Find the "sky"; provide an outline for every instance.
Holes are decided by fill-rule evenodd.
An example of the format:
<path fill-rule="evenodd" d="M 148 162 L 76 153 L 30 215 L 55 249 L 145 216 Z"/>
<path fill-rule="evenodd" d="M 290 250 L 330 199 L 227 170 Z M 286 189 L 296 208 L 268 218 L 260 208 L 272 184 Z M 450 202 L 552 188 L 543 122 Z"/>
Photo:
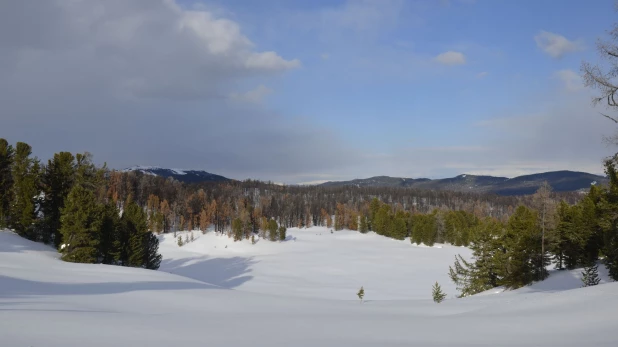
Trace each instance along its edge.
<path fill-rule="evenodd" d="M 617 16 L 612 0 L 585 1 L 521 0 L 207 0 L 22 0 L 0 2 L 0 137 L 29 143 L 38 157 L 45 161 L 58 151 L 92 152 L 97 163 L 118 169 L 139 165 L 203 170 L 237 179 L 253 178 L 292 184 L 382 176 L 444 178 L 466 173 L 511 176 L 556 170 L 573 170 L 602 174 L 602 159 L 617 150 L 602 139 L 615 133 L 616 125 L 599 114 L 612 111 L 590 105 L 594 91 L 584 87 L 580 75 L 581 61 L 601 62 L 596 50 L 597 39 L 606 37 Z"/>

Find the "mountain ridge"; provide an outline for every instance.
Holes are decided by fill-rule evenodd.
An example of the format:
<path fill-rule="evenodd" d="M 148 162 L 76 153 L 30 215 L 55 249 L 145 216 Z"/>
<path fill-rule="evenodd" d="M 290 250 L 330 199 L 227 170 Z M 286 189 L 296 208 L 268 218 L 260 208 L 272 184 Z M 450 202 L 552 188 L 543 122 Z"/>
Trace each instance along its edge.
<path fill-rule="evenodd" d="M 394 177 L 384 175 L 344 181 L 331 181 L 313 185 L 315 186 L 328 187 L 355 186 L 360 187 L 397 187 L 421 189 L 465 192 L 494 193 L 500 195 L 525 195 L 534 193 L 545 180 L 557 192 L 566 192 L 587 190 L 592 184 L 604 184 L 609 181 L 603 176 L 578 171 L 560 170 L 518 176 L 512 178 L 496 176 L 462 174 L 454 177 L 437 179 Z M 236 181 L 229 178 L 202 170 L 165 168 L 153 166 L 134 166 L 121 171 L 128 172 L 140 172 L 144 174 L 165 177 L 171 177 L 179 181 L 187 183 L 202 183 L 207 182 L 218 183 Z"/>
<path fill-rule="evenodd" d="M 609 182 L 605 177 L 584 172 L 564 170 L 518 176 L 512 178 L 481 175 L 475 175 L 463 174 L 450 178 L 437 179 L 392 177 L 388 176 L 376 176 L 368 178 L 345 181 L 331 181 L 320 184 L 320 186 L 331 187 L 349 186 L 368 187 L 400 187 L 435 190 L 463 191 L 485 193 L 495 193 L 501 195 L 524 195 L 534 193 L 545 180 L 557 192 L 581 191 L 588 188 L 594 184 L 603 184 Z"/>

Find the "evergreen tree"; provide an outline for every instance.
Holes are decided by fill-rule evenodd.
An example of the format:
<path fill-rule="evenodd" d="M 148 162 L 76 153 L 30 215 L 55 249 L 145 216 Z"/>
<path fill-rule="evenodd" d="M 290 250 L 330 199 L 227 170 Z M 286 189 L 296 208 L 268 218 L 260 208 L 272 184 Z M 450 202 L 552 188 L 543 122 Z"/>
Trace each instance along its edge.
<path fill-rule="evenodd" d="M 121 232 L 121 223 L 118 209 L 114 203 L 108 203 L 99 205 L 99 212 L 98 223 L 99 235 L 98 256 L 102 264 L 115 264 L 114 255 L 118 252 L 115 248 L 116 240 L 119 236 Z"/>
<path fill-rule="evenodd" d="M 558 208 L 558 217 L 559 221 L 555 230 L 551 238 L 551 248 L 557 262 L 556 268 L 562 269 L 564 265 L 567 269 L 574 269 L 578 264 L 584 251 L 584 247 L 589 236 L 582 227 L 582 214 L 579 206 L 569 206 L 566 202 L 561 201 Z"/>
<path fill-rule="evenodd" d="M 270 241 L 274 241 L 278 240 L 277 230 L 278 228 L 277 222 L 273 219 L 270 219 L 268 223 L 268 225 L 269 237 Z"/>
<path fill-rule="evenodd" d="M 234 241 L 238 241 L 242 240 L 243 236 L 243 224 L 241 219 L 239 218 L 235 218 L 232 222 L 232 232 L 234 236 Z"/>
<path fill-rule="evenodd" d="M 286 237 L 286 232 L 287 230 L 285 226 L 281 225 L 278 229 L 279 240 L 281 241 L 285 241 Z"/>
<path fill-rule="evenodd" d="M 582 272 L 582 280 L 583 284 L 582 287 L 585 287 L 597 285 L 600 283 L 600 279 L 598 276 L 598 267 L 596 264 L 592 264 L 584 268 Z"/>
<path fill-rule="evenodd" d="M 583 252 L 579 261 L 580 264 L 589 264 L 597 261 L 599 257 L 599 253 L 603 245 L 603 238 L 602 231 L 599 226 L 598 219 L 598 211 L 595 203 L 599 200 L 600 190 L 598 186 L 592 185 L 589 193 L 579 204 L 581 207 L 581 232 L 587 236 L 585 243 Z"/>
<path fill-rule="evenodd" d="M 178 236 L 178 240 L 177 243 L 179 247 L 182 247 L 184 243 L 183 244 L 182 236 Z"/>
<path fill-rule="evenodd" d="M 96 263 L 98 260 L 99 230 L 97 227 L 97 207 L 94 201 L 94 194 L 89 190 L 77 185 L 72 188 L 65 203 L 65 207 L 62 210 L 60 231 L 65 244 L 61 248 L 63 260 L 71 262 L 86 263 Z"/>
<path fill-rule="evenodd" d="M 357 296 L 359 297 L 361 304 L 363 301 L 363 300 L 365 293 L 364 288 L 361 286 L 360 290 L 358 291 Z"/>
<path fill-rule="evenodd" d="M 441 303 L 446 297 L 447 296 L 446 294 L 442 292 L 440 285 L 439 285 L 437 281 L 432 288 L 432 293 L 433 301 L 437 303 Z"/>
<path fill-rule="evenodd" d="M 148 251 L 148 236 L 147 217 L 143 209 L 137 205 L 134 201 L 130 201 L 125 206 L 121 220 L 124 231 L 128 237 L 126 266 L 137 267 L 144 267 L 149 256 Z"/>
<path fill-rule="evenodd" d="M 505 250 L 502 244 L 503 241 L 501 237 L 504 228 L 502 224 L 492 219 L 488 219 L 476 227 L 475 236 L 470 246 L 473 252 L 472 261 L 468 262 L 459 255 L 456 258 L 455 264 L 449 268 L 449 275 L 452 281 L 456 284 L 457 288 L 461 293 L 460 297 L 472 295 L 502 285 L 501 280 L 504 276 L 506 264 L 506 259 L 504 258 Z"/>
<path fill-rule="evenodd" d="M 408 216 L 402 211 L 398 211 L 395 215 L 392 222 L 392 230 L 391 234 L 393 238 L 400 240 L 404 240 L 408 233 L 407 224 Z"/>
<path fill-rule="evenodd" d="M 361 215 L 360 217 L 359 232 L 363 233 L 367 233 L 369 229 L 368 221 L 368 217 L 365 215 Z"/>
<path fill-rule="evenodd" d="M 41 205 L 41 209 L 44 215 L 44 225 L 42 229 L 42 238 L 43 242 L 47 243 L 53 240 L 55 246 L 58 247 L 62 243 L 60 231 L 60 215 L 66 199 L 72 187 L 75 174 L 75 158 L 70 152 L 61 152 L 55 154 L 53 159 L 49 160 L 42 176 L 42 182 L 44 190 L 44 198 Z"/>
<path fill-rule="evenodd" d="M 158 237 L 151 232 L 146 233 L 145 249 L 145 255 L 143 267 L 147 269 L 156 270 L 160 267 L 161 259 L 162 261 L 162 256 L 158 252 L 159 242 Z"/>
<path fill-rule="evenodd" d="M 35 208 L 39 193 L 38 189 L 39 169 L 39 165 L 38 160 L 30 157 L 31 153 L 31 147 L 27 144 L 19 141 L 16 146 L 11 174 L 13 183 L 12 205 L 10 209 L 10 215 L 11 227 L 20 235 L 35 240 L 36 236 L 34 229 L 34 225 L 36 218 L 36 213 Z"/>
<path fill-rule="evenodd" d="M 4 228 L 9 226 L 9 220 L 11 203 L 13 199 L 12 194 L 13 181 L 11 172 L 14 156 L 14 149 L 4 138 L 0 138 L 0 228 Z"/>
<path fill-rule="evenodd" d="M 610 180 L 609 186 L 604 193 L 600 195 L 597 205 L 599 212 L 599 225 L 602 231 L 603 246 L 601 250 L 604 256 L 605 265 L 608 268 L 610 277 L 615 280 L 618 280 L 618 214 L 614 213 L 618 210 L 618 174 L 616 170 L 616 161 L 618 161 L 618 155 L 605 161 L 605 170 L 607 175 Z"/>
<path fill-rule="evenodd" d="M 537 213 L 534 211 L 524 206 L 519 206 L 508 220 L 504 241 L 505 253 L 503 259 L 505 259 L 507 272 L 502 280 L 506 288 L 518 288 L 528 284 L 536 280 L 542 280 L 548 276 L 544 266 L 549 265 L 549 259 L 545 256 L 541 256 L 541 238 L 542 236 L 537 223 Z"/>

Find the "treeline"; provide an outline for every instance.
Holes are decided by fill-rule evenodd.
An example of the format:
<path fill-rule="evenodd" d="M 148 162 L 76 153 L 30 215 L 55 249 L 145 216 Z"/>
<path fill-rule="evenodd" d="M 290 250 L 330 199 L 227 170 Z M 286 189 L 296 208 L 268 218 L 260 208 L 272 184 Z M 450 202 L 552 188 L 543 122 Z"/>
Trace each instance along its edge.
<path fill-rule="evenodd" d="M 538 200 L 535 196 L 509 197 L 486 194 L 420 190 L 405 188 L 282 186 L 253 180 L 219 183 L 184 184 L 175 180 L 134 172 L 124 172 L 95 167 L 89 154 L 56 153 L 45 165 L 31 155 L 31 147 L 24 143 L 17 143 L 15 149 L 4 140 L 0 140 L 0 227 L 10 227 L 23 236 L 33 240 L 54 244 L 68 261 L 112 264 L 150 268 L 159 266 L 158 239 L 153 233 L 165 233 L 183 230 L 215 231 L 225 233 L 236 240 L 249 239 L 257 235 L 273 241 L 284 240 L 289 227 L 327 226 L 336 230 L 347 229 L 363 232 L 374 231 L 379 234 L 397 239 L 410 238 L 411 242 L 431 245 L 437 242 L 465 246 L 483 236 L 489 226 L 505 226 L 519 213 L 521 206 L 538 211 Z M 567 201 L 568 210 L 585 196 L 577 193 L 553 194 L 545 200 Z"/>
<path fill-rule="evenodd" d="M 550 197 L 548 188 L 542 188 L 533 196 L 535 203 L 533 208 L 519 206 L 506 223 L 493 219 L 486 219 L 477 226 L 472 234 L 470 247 L 473 252 L 473 260 L 467 261 L 458 255 L 454 264 L 449 270 L 450 277 L 464 296 L 475 294 L 499 286 L 515 289 L 547 277 L 546 267 L 553 263 L 557 269 L 573 269 L 579 267 L 596 267 L 596 262 L 601 260 L 609 270 L 611 279 L 618 280 L 618 199 L 618 177 L 617 172 L 618 156 L 605 161 L 606 173 L 610 180 L 609 187 L 592 186 L 589 193 L 576 204 L 571 205 L 564 201 L 558 202 Z"/>
<path fill-rule="evenodd" d="M 14 148 L 4 139 L 0 139 L 0 228 L 5 227 L 11 228 L 20 235 L 29 239 L 55 245 L 62 254 L 62 259 L 66 261 L 85 263 L 99 263 L 156 269 L 160 266 L 161 257 L 158 253 L 158 238 L 148 231 L 148 218 L 143 209 L 128 195 L 121 205 L 108 194 L 109 173 L 105 167 L 99 169 L 93 164 L 91 155 L 87 153 L 74 155 L 67 152 L 58 153 L 44 165 L 36 158 L 32 156 L 32 149 L 27 143 L 17 142 Z"/>

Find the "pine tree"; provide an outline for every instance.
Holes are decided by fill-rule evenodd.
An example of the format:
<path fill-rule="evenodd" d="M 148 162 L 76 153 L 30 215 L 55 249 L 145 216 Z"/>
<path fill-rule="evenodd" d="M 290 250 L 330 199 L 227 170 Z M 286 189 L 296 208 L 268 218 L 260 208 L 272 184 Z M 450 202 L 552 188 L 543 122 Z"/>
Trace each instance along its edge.
<path fill-rule="evenodd" d="M 195 240 L 193 232 L 191 232 L 190 235 L 190 241 L 193 242 Z"/>
<path fill-rule="evenodd" d="M 582 280 L 583 284 L 582 287 L 585 287 L 597 285 L 600 283 L 600 279 L 598 276 L 598 266 L 595 264 L 585 267 L 582 273 Z"/>
<path fill-rule="evenodd" d="M 433 301 L 437 303 L 441 303 L 446 297 L 447 296 L 446 294 L 442 292 L 440 285 L 439 285 L 437 281 L 432 288 L 432 291 Z"/>
<path fill-rule="evenodd" d="M 588 235 L 582 226 L 582 212 L 580 206 L 569 206 L 566 202 L 561 201 L 558 208 L 558 215 L 559 221 L 551 238 L 551 249 L 554 254 L 557 261 L 556 267 L 561 270 L 563 266 L 569 269 L 573 269 L 577 266 L 583 255 L 585 245 L 588 239 Z"/>
<path fill-rule="evenodd" d="M 148 235 L 147 218 L 144 210 L 133 201 L 129 200 L 129 202 L 125 205 L 122 219 L 122 225 L 128 238 L 126 266 L 135 267 L 144 267 L 148 256 Z"/>
<path fill-rule="evenodd" d="M 41 209 L 44 215 L 44 226 L 42 229 L 42 241 L 47 243 L 53 240 L 55 246 L 59 247 L 62 242 L 60 231 L 60 215 L 66 199 L 73 185 L 75 173 L 75 158 L 70 152 L 61 152 L 55 154 L 53 159 L 49 160 L 42 176 L 42 182 L 44 189 L 44 198 L 41 205 Z"/>
<path fill-rule="evenodd" d="M 609 187 L 599 197 L 597 204 L 599 216 L 599 226 L 602 232 L 602 242 L 603 246 L 601 250 L 604 256 L 605 266 L 608 268 L 610 277 L 615 280 L 618 280 L 618 215 L 614 212 L 618 210 L 618 173 L 616 169 L 616 163 L 618 160 L 618 154 L 611 158 L 605 161 L 605 170 L 607 175 L 610 180 Z"/>
<path fill-rule="evenodd" d="M 178 238 L 177 243 L 179 247 L 182 247 L 184 244 L 182 238 L 183 237 L 179 235 Z"/>
<path fill-rule="evenodd" d="M 252 244 L 256 244 L 255 234 L 254 233 L 251 237 L 251 242 Z"/>
<path fill-rule="evenodd" d="M 281 241 L 285 241 L 286 237 L 286 232 L 287 230 L 285 226 L 281 225 L 278 229 L 279 240 Z"/>
<path fill-rule="evenodd" d="M 238 241 L 242 240 L 243 236 L 243 229 L 242 220 L 239 218 L 235 218 L 232 222 L 232 232 L 234 236 L 234 241 Z"/>
<path fill-rule="evenodd" d="M 13 181 L 11 172 L 14 156 L 14 149 L 4 138 L 0 138 L 0 228 L 4 228 L 9 226 L 10 217 L 10 209 L 13 198 L 12 195 Z"/>
<path fill-rule="evenodd" d="M 16 146 L 12 168 L 11 172 L 13 184 L 12 204 L 10 210 L 11 227 L 20 235 L 35 240 L 37 237 L 34 230 L 34 225 L 36 218 L 36 213 L 35 208 L 39 193 L 38 188 L 39 170 L 39 164 L 37 159 L 30 157 L 32 148 L 27 144 L 19 141 Z"/>
<path fill-rule="evenodd" d="M 98 257 L 103 264 L 114 264 L 114 254 L 118 253 L 115 248 L 116 240 L 119 236 L 121 232 L 121 223 L 118 209 L 113 202 L 99 205 L 99 213 L 98 224 L 99 234 Z"/>
<path fill-rule="evenodd" d="M 545 256 L 541 255 L 542 246 L 540 241 L 542 236 L 537 223 L 537 213 L 524 206 L 519 206 L 514 213 L 509 219 L 503 241 L 504 252 L 501 256 L 505 261 L 505 269 L 508 269 L 505 274 L 502 280 L 503 284 L 508 288 L 515 289 L 531 283 L 536 280 L 542 280 L 548 275 L 544 267 L 549 264 L 549 259 Z"/>
<path fill-rule="evenodd" d="M 270 221 L 269 219 L 268 225 L 269 237 L 270 241 L 274 241 L 278 240 L 277 230 L 278 228 L 277 222 L 273 219 L 271 219 Z"/>
<path fill-rule="evenodd" d="M 398 211 L 393 218 L 392 225 L 392 229 L 391 236 L 396 239 L 400 240 L 404 240 L 408 233 L 407 229 L 407 225 L 406 220 L 407 222 L 408 216 L 402 211 Z"/>
<path fill-rule="evenodd" d="M 488 219 L 475 228 L 474 238 L 469 248 L 473 251 L 472 261 L 468 262 L 459 255 L 454 258 L 456 258 L 454 266 L 449 268 L 449 275 L 451 279 L 457 286 L 457 290 L 461 291 L 460 297 L 469 296 L 502 285 L 502 280 L 506 272 L 507 260 L 504 255 L 505 250 L 502 244 L 503 240 L 501 236 L 504 228 L 502 224 L 494 220 Z"/>
<path fill-rule="evenodd" d="M 359 232 L 363 233 L 367 233 L 369 229 L 368 222 L 368 217 L 365 215 L 361 215 L 360 217 Z"/>
<path fill-rule="evenodd" d="M 64 244 L 61 250 L 63 254 L 62 259 L 69 262 L 88 263 L 96 263 L 98 259 L 99 236 L 97 207 L 94 200 L 94 193 L 76 184 L 71 190 L 65 203 L 65 207 L 62 210 L 60 231 L 64 240 Z"/>
<path fill-rule="evenodd" d="M 143 267 L 147 269 L 156 270 L 160 267 L 161 259 L 162 261 L 162 256 L 158 253 L 159 241 L 157 236 L 150 232 L 146 233 L 146 242 L 145 257 Z"/>
<path fill-rule="evenodd" d="M 363 301 L 363 300 L 365 293 L 364 288 L 361 286 L 360 290 L 358 291 L 357 296 L 359 297 L 361 304 Z"/>

